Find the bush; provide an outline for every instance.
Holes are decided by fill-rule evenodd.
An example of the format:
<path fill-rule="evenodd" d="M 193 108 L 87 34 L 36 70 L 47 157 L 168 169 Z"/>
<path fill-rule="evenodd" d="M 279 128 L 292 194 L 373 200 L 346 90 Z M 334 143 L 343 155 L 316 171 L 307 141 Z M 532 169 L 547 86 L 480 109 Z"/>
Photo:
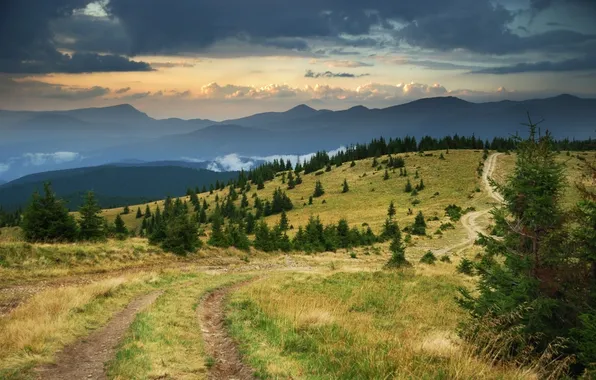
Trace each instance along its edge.
<path fill-rule="evenodd" d="M 420 263 L 428 264 L 430 265 L 434 264 L 437 260 L 437 258 L 432 251 L 429 250 L 424 254 L 420 260 Z"/>
<path fill-rule="evenodd" d="M 472 276 L 474 273 L 475 266 L 473 262 L 467 258 L 463 258 L 460 263 L 457 267 L 457 272 L 460 273 Z"/>
<path fill-rule="evenodd" d="M 446 263 L 451 263 L 451 259 L 450 259 L 449 255 L 443 255 L 442 257 L 441 255 L 440 261 Z"/>

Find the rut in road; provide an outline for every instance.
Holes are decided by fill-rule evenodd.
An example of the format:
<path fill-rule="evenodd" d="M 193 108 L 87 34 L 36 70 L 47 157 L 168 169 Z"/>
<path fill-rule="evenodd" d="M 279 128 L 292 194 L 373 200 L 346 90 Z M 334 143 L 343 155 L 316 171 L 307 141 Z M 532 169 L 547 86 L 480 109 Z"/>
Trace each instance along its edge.
<path fill-rule="evenodd" d="M 38 379 L 49 380 L 77 380 L 81 379 L 102 380 L 107 379 L 105 371 L 105 363 L 114 357 L 116 347 L 135 318 L 137 314 L 150 305 L 161 295 L 164 291 L 156 291 L 137 298 L 128 304 L 126 308 L 114 316 L 107 325 L 86 337 L 67 347 L 57 355 L 56 364 L 42 367 L 36 370 Z"/>
<path fill-rule="evenodd" d="M 206 295 L 198 311 L 198 315 L 200 320 L 204 337 L 206 354 L 215 360 L 209 371 L 208 378 L 216 380 L 244 380 L 255 379 L 253 369 L 243 363 L 238 349 L 234 341 L 229 335 L 225 327 L 225 302 L 228 294 L 242 286 L 247 284 L 247 282 L 243 282 L 238 284 L 216 290 Z"/>

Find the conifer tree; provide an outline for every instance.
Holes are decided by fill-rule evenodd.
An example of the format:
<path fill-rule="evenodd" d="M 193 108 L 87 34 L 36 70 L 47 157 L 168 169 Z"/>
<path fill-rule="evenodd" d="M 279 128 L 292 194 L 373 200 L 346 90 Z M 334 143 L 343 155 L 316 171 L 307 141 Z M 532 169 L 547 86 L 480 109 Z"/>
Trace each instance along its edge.
<path fill-rule="evenodd" d="M 120 215 L 119 213 L 116 217 L 114 224 L 114 232 L 118 238 L 122 238 L 121 239 L 125 238 L 128 234 L 128 230 L 123 220 Z"/>
<path fill-rule="evenodd" d="M 205 209 L 206 208 L 201 208 L 199 215 L 199 223 L 202 224 L 206 223 L 207 221 L 207 215 Z"/>
<path fill-rule="evenodd" d="M 426 224 L 422 211 L 419 211 L 419 212 L 415 218 L 415 220 L 411 230 L 412 235 L 425 235 L 426 233 Z"/>
<path fill-rule="evenodd" d="M 347 193 L 349 191 L 349 187 L 348 184 L 347 179 L 344 179 L 342 191 L 342 193 Z"/>
<path fill-rule="evenodd" d="M 56 197 L 52 190 L 50 183 L 44 183 L 44 196 L 42 197 L 36 191 L 33 195 L 30 203 L 23 213 L 23 219 L 21 225 L 25 239 L 30 242 L 74 241 L 77 231 L 76 221 L 68 212 L 62 201 Z"/>
<path fill-rule="evenodd" d="M 313 204 L 313 196 L 311 196 L 313 195 L 309 196 L 309 200 L 308 204 L 311 205 Z"/>
<path fill-rule="evenodd" d="M 125 206 L 124 206 L 122 214 L 125 215 L 129 214 L 130 212 L 129 206 L 127 205 Z"/>
<path fill-rule="evenodd" d="M 384 173 L 383 180 L 388 180 L 390 178 L 389 175 L 387 168 Z"/>
<path fill-rule="evenodd" d="M 286 212 L 284 211 L 282 211 L 279 223 L 278 225 L 281 231 L 287 231 L 289 227 L 289 224 Z"/>
<path fill-rule="evenodd" d="M 137 208 L 136 219 L 139 219 L 143 217 L 143 215 L 141 211 L 140 207 Z"/>
<path fill-rule="evenodd" d="M 313 197 L 319 197 L 323 195 L 324 195 L 325 192 L 322 185 L 321 181 L 316 181 Z"/>
<path fill-rule="evenodd" d="M 412 185 L 409 179 L 408 179 L 404 189 L 405 192 L 408 193 L 412 192 Z"/>
<path fill-rule="evenodd" d="M 249 203 L 247 198 L 246 193 L 243 193 L 242 199 L 241 200 L 240 207 L 244 209 L 245 208 L 249 206 Z"/>
<path fill-rule="evenodd" d="M 79 235 L 82 240 L 100 240 L 105 239 L 107 231 L 104 228 L 104 219 L 101 215 L 101 209 L 96 200 L 94 193 L 90 191 L 86 194 L 85 202 L 79 209 L 79 214 L 81 218 L 79 221 Z"/>
<path fill-rule="evenodd" d="M 393 219 L 393 218 L 396 214 L 396 209 L 393 201 L 391 201 L 389 206 L 388 208 L 387 215 L 389 219 Z"/>
<path fill-rule="evenodd" d="M 149 205 L 146 205 L 145 213 L 144 214 L 144 218 L 147 219 L 151 217 L 152 215 Z"/>
<path fill-rule="evenodd" d="M 181 255 L 194 251 L 202 244 L 198 237 L 196 224 L 190 219 L 186 213 L 178 213 L 168 221 L 165 231 L 165 237 L 162 243 L 162 249 Z"/>
<path fill-rule="evenodd" d="M 396 234 L 393 238 L 390 245 L 390 250 L 392 254 L 391 258 L 389 260 L 386 265 L 386 268 L 394 268 L 407 267 L 412 265 L 406 260 L 405 254 L 405 248 L 401 240 L 401 234 Z"/>
<path fill-rule="evenodd" d="M 295 177 L 294 176 L 293 171 L 289 171 L 288 174 L 288 189 L 294 189 L 296 185 Z"/>
<path fill-rule="evenodd" d="M 355 167 L 356 165 L 355 161 L 352 161 L 350 165 L 350 167 Z"/>
<path fill-rule="evenodd" d="M 296 178 L 296 185 L 298 185 L 302 184 L 303 181 L 302 178 L 299 173 L 297 173 Z"/>

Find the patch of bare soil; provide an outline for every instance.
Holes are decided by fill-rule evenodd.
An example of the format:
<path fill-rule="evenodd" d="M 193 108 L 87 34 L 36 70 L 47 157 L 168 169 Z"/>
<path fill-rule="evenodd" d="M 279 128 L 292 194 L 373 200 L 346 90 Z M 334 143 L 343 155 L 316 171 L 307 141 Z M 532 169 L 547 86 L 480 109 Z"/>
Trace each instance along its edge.
<path fill-rule="evenodd" d="M 107 325 L 75 343 L 67 347 L 57 355 L 55 364 L 41 367 L 36 370 L 38 379 L 49 380 L 69 380 L 88 379 L 92 380 L 107 379 L 104 366 L 115 354 L 116 347 L 123 337 L 125 333 L 137 314 L 149 306 L 161 295 L 163 291 L 156 291 L 134 299 L 123 311 L 115 315 Z"/>
<path fill-rule="evenodd" d="M 206 354 L 214 360 L 209 370 L 208 378 L 216 380 L 242 380 L 255 379 L 253 370 L 243 362 L 236 344 L 229 335 L 225 327 L 225 304 L 227 296 L 236 289 L 246 284 L 246 282 L 219 289 L 207 294 L 203 300 L 198 312 L 204 338 Z"/>

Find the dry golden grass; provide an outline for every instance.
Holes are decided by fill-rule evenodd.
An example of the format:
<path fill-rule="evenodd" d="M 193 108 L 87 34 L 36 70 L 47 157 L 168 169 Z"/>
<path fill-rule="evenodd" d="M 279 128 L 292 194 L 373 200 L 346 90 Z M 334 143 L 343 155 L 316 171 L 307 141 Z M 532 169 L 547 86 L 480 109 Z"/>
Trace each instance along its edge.
<path fill-rule="evenodd" d="M 110 278 L 86 285 L 53 288 L 40 292 L 5 316 L 0 316 L 0 378 L 5 378 L 42 363 L 50 362 L 54 354 L 61 348 L 106 323 L 115 312 L 123 308 L 134 296 L 158 286 L 185 279 L 179 272 L 164 273 L 160 274 L 152 273 L 142 273 Z"/>

